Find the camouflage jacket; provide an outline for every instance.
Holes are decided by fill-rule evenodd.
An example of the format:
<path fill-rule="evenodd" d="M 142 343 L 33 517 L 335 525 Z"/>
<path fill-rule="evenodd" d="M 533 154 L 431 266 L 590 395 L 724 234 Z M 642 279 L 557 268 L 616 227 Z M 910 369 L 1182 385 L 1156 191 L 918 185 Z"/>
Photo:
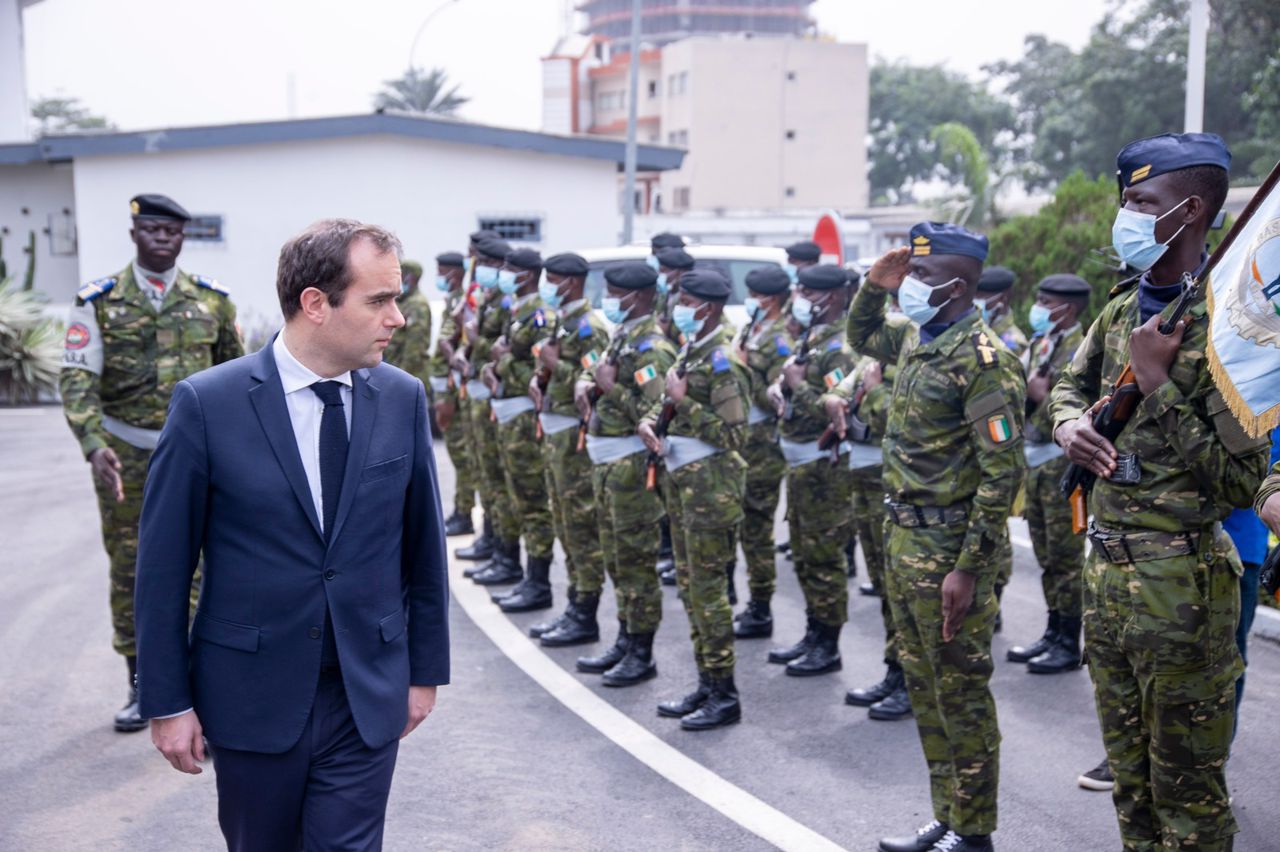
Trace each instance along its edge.
<path fill-rule="evenodd" d="M 781 436 L 796 442 L 817 441 L 829 423 L 821 398 L 852 372 L 856 360 L 853 351 L 845 342 L 845 331 L 838 322 L 811 328 L 808 344 L 809 359 L 804 374 L 804 380 L 791 394 L 791 417 L 782 419 L 778 425 Z M 803 342 L 796 346 L 796 357 L 801 354 Z"/>
<path fill-rule="evenodd" d="M 1260 515 L 1264 505 L 1269 498 L 1280 491 L 1280 462 L 1276 462 L 1271 468 L 1270 472 L 1265 478 L 1255 497 L 1254 506 L 1255 512 Z"/>
<path fill-rule="evenodd" d="M 1025 334 L 1016 323 L 1011 312 L 1006 309 L 990 326 L 991 329 L 1014 355 L 1021 358 L 1028 348 L 1029 343 Z"/>
<path fill-rule="evenodd" d="M 420 290 L 397 298 L 398 305 L 406 324 L 394 332 L 392 339 L 384 353 L 385 361 L 407 372 L 426 383 L 428 376 L 429 353 L 431 342 L 432 316 L 428 300 Z"/>
<path fill-rule="evenodd" d="M 1196 531 L 1227 516 L 1234 507 L 1250 507 L 1269 463 L 1269 434 L 1253 440 L 1243 432 L 1211 378 L 1206 353 L 1208 331 L 1207 308 L 1203 294 L 1187 313 L 1189 324 L 1169 372 L 1171 378 L 1138 404 L 1132 417 L 1113 445 L 1119 454 L 1137 454 L 1142 476 L 1136 485 L 1119 485 L 1103 479 L 1094 483 L 1088 507 L 1099 526 L 1114 530 Z M 1128 362 L 1129 336 L 1139 319 L 1136 279 L 1120 286 L 1093 324 L 1051 393 L 1049 403 L 1053 428 L 1079 417 L 1108 390 Z"/>
<path fill-rule="evenodd" d="M 700 342 L 691 344 L 684 361 L 687 386 L 685 397 L 675 406 L 674 415 L 666 432 L 670 435 L 694 438 L 724 450 L 739 451 L 745 442 L 750 381 L 746 367 L 732 350 L 734 334 L 732 327 L 723 321 L 719 327 Z M 648 410 L 644 419 L 652 424 L 657 421 L 663 406 L 663 399 Z"/>
<path fill-rule="evenodd" d="M 469 360 L 472 370 L 472 378 L 477 379 L 484 364 L 490 360 L 490 351 L 493 345 L 506 330 L 510 316 L 510 311 L 513 301 L 511 297 L 500 293 L 495 289 L 477 309 L 478 333 L 477 338 L 473 341 L 469 353 Z M 478 291 L 481 298 L 486 298 L 486 291 Z"/>
<path fill-rule="evenodd" d="M 602 357 L 609 342 L 607 326 L 592 309 L 589 302 L 584 299 L 569 307 L 561 318 L 556 338 L 559 343 L 559 360 L 551 375 L 546 392 L 545 410 L 551 413 L 573 417 L 578 416 L 573 400 L 575 385 L 583 371 L 594 366 Z"/>
<path fill-rule="evenodd" d="M 1025 468 L 1022 438 L 1025 386 L 1021 364 L 984 324 L 978 311 L 967 314 L 931 342 L 921 343 L 915 326 L 885 321 L 886 291 L 868 282 L 857 292 L 848 320 L 848 336 L 858 352 L 897 366 L 882 445 L 884 461 L 883 485 L 891 500 L 917 506 L 968 505 L 967 533 L 953 568 L 975 575 L 996 570 L 989 556 L 1005 537 L 1010 508 Z"/>
<path fill-rule="evenodd" d="M 499 398 L 513 398 L 527 395 L 529 383 L 537 369 L 537 360 L 533 347 L 551 335 L 556 317 L 555 312 L 534 293 L 526 297 L 528 301 L 518 298 L 513 302 L 508 323 L 503 335 L 511 348 L 495 362 L 495 372 L 501 382 Z"/>
<path fill-rule="evenodd" d="M 767 389 L 780 375 L 782 366 L 794 352 L 794 342 L 786 330 L 787 316 L 782 315 L 757 327 L 745 342 L 744 348 L 747 356 L 746 365 L 749 369 L 750 387 L 750 402 L 772 415 L 775 409 L 767 396 Z M 759 424 L 772 430 L 773 424 L 771 420 L 768 424 Z"/>
<path fill-rule="evenodd" d="M 236 325 L 236 311 L 226 291 L 214 280 L 180 271 L 158 312 L 135 280 L 132 263 L 118 274 L 85 285 L 78 293 L 69 317 L 60 382 L 65 416 L 86 457 L 106 444 L 102 420 L 104 414 L 139 428 L 158 430 L 163 426 L 174 385 L 201 370 L 245 354 Z"/>
<path fill-rule="evenodd" d="M 882 381 L 872 389 L 864 393 L 855 413 L 870 429 L 868 444 L 880 447 L 887 425 L 888 414 L 896 366 L 882 366 Z M 863 356 L 858 360 L 852 373 L 844 378 L 837 386 L 830 391 L 829 395 L 851 402 L 861 390 L 865 372 L 870 366 L 879 362 L 874 358 Z M 904 318 L 898 317 L 905 325 L 911 325 Z"/>
<path fill-rule="evenodd" d="M 590 435 L 616 437 L 634 435 L 641 419 L 662 396 L 666 371 L 675 361 L 676 347 L 658 328 L 650 314 L 617 327 L 603 358 L 593 366 L 583 371 L 582 379 L 592 381 L 600 364 L 612 362 L 617 366 L 616 382 L 608 393 L 600 396 L 590 423 Z"/>
<path fill-rule="evenodd" d="M 443 356 L 439 341 L 451 340 L 458 335 L 459 323 L 456 315 L 461 301 L 463 297 L 461 289 L 450 291 L 446 296 L 441 325 L 434 350 L 429 362 L 428 371 L 431 377 L 443 378 L 448 376 L 449 370 L 448 362 Z"/>
<path fill-rule="evenodd" d="M 1028 379 L 1042 372 L 1048 377 L 1050 390 L 1071 360 L 1083 340 L 1083 330 L 1078 323 L 1057 335 L 1035 336 L 1030 343 L 1025 358 Z M 1037 404 L 1028 399 L 1027 408 L 1026 436 L 1028 441 L 1039 443 L 1047 443 L 1052 441 L 1053 426 L 1049 411 L 1049 396 Z"/>

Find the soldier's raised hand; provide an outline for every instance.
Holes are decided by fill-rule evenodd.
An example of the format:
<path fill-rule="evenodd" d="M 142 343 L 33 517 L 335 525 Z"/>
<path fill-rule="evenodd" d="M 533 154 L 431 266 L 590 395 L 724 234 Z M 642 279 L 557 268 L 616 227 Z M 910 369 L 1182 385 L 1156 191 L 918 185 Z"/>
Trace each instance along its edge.
<path fill-rule="evenodd" d="M 902 282 L 908 273 L 911 254 L 911 249 L 905 245 L 888 251 L 875 262 L 867 273 L 865 280 L 884 290 L 895 291 L 901 286 Z"/>
<path fill-rule="evenodd" d="M 122 470 L 122 465 L 114 451 L 108 447 L 103 447 L 95 450 L 90 454 L 89 459 L 95 480 L 105 489 L 114 495 L 115 501 L 119 503 L 124 501 L 123 483 L 119 471 Z"/>

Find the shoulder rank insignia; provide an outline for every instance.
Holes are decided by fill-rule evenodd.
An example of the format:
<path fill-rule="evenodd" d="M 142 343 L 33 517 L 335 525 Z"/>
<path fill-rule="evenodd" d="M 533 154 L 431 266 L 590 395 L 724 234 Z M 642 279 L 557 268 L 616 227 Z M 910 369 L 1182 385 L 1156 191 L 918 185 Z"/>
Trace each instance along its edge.
<path fill-rule="evenodd" d="M 776 349 L 779 355 L 786 356 L 791 355 L 791 349 L 784 335 L 778 334 L 774 338 Z"/>
<path fill-rule="evenodd" d="M 115 277 L 106 277 L 87 283 L 78 290 L 76 297 L 85 303 L 91 302 L 111 290 L 117 283 L 118 279 Z"/>
<path fill-rule="evenodd" d="M 717 348 L 712 351 L 710 360 L 713 373 L 721 373 L 730 369 L 731 365 L 727 356 L 721 348 Z"/>
<path fill-rule="evenodd" d="M 224 296 L 229 296 L 229 291 L 222 285 L 214 279 L 200 275 L 191 275 L 193 281 L 197 286 L 214 291 Z"/>
<path fill-rule="evenodd" d="M 835 388 L 845 377 L 843 370 L 837 367 L 822 377 L 825 385 L 828 390 Z"/>
<path fill-rule="evenodd" d="M 1018 342 L 1012 333 L 1007 332 L 999 337 L 1005 345 L 1012 350 L 1016 349 L 1018 346 Z"/>
<path fill-rule="evenodd" d="M 533 325 L 537 328 L 543 328 L 546 324 L 546 318 L 543 309 L 539 308 L 535 310 L 533 317 Z"/>
<path fill-rule="evenodd" d="M 499 305 L 504 309 L 510 309 L 512 302 L 512 298 L 508 295 L 504 295 Z"/>
<path fill-rule="evenodd" d="M 635 348 L 635 351 L 641 353 L 651 350 L 653 347 L 653 342 L 651 338 L 647 337 L 638 342 Z"/>
<path fill-rule="evenodd" d="M 592 336 L 593 332 L 592 328 L 586 316 L 584 316 L 579 321 L 577 331 L 579 338 L 588 338 Z"/>
<path fill-rule="evenodd" d="M 972 339 L 979 366 L 985 369 L 994 367 L 998 364 L 997 350 L 985 331 L 979 330 Z"/>
<path fill-rule="evenodd" d="M 834 351 L 842 348 L 843 344 L 841 337 L 837 336 L 829 341 L 827 345 L 827 351 Z"/>

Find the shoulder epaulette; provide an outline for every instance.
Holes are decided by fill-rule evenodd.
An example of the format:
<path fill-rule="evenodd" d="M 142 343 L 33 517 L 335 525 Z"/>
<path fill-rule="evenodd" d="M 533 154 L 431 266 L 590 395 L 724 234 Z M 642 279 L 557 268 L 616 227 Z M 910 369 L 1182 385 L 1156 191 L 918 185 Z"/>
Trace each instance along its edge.
<path fill-rule="evenodd" d="M 84 303 L 89 303 L 108 292 L 117 284 L 118 280 L 116 277 L 106 277 L 88 283 L 82 286 L 77 292 L 77 298 Z"/>
<path fill-rule="evenodd" d="M 729 370 L 731 366 L 730 361 L 723 348 L 718 346 L 711 352 L 710 361 L 713 373 L 721 373 Z"/>
<path fill-rule="evenodd" d="M 788 356 L 791 354 L 791 349 L 786 339 L 782 334 L 777 334 L 774 339 L 776 349 L 779 355 Z"/>
<path fill-rule="evenodd" d="M 842 348 L 844 342 L 841 337 L 838 336 L 833 338 L 827 343 L 827 351 L 834 351 Z"/>
<path fill-rule="evenodd" d="M 197 286 L 214 291 L 224 296 L 230 296 L 229 291 L 222 285 L 214 279 L 205 276 L 192 274 L 191 277 L 193 281 Z"/>
<path fill-rule="evenodd" d="M 987 369 L 994 367 L 998 364 L 998 351 L 996 344 L 992 342 L 985 331 L 980 329 L 972 336 L 972 341 L 980 368 Z"/>
<path fill-rule="evenodd" d="M 1139 274 L 1121 281 L 1114 286 L 1108 293 L 1108 299 L 1113 299 L 1132 289 L 1137 285 L 1142 276 Z"/>

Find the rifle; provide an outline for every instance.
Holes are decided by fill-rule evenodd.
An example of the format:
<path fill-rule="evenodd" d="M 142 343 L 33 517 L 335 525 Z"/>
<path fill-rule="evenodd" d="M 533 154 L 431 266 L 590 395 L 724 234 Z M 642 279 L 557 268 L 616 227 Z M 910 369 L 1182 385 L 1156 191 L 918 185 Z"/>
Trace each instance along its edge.
<path fill-rule="evenodd" d="M 537 384 L 542 394 L 539 412 L 546 410 L 548 400 L 546 394 L 552 375 L 552 368 L 542 365 L 535 374 Z M 550 336 L 550 341 L 555 343 L 559 332 L 559 314 L 553 321 L 552 330 Z M 541 440 L 544 436 L 543 429 L 540 416 L 536 420 L 535 438 Z M 544 341 L 542 345 L 547 345 Z"/>
<path fill-rule="evenodd" d="M 589 410 L 589 415 L 580 419 L 576 449 L 578 453 L 584 450 L 591 417 L 594 413 L 596 405 L 601 397 L 602 393 L 598 385 L 593 384 L 588 394 Z M 606 357 L 605 363 L 612 366 L 616 364 L 618 354 L 611 346 Z"/>
<path fill-rule="evenodd" d="M 663 406 L 654 427 L 654 431 L 659 440 L 665 438 L 675 414 L 676 404 L 664 395 L 663 400 Z M 656 487 L 656 479 L 657 467 L 661 459 L 658 453 L 650 451 L 647 458 L 646 479 L 646 490 L 653 491 Z M 677 378 L 684 378 L 686 371 L 688 354 L 691 347 L 691 341 L 686 341 L 681 348 L 675 364 L 675 370 Z"/>
<path fill-rule="evenodd" d="M 845 416 L 845 427 L 846 437 L 856 442 L 865 442 L 870 432 L 870 427 L 858 417 L 857 413 L 867 392 L 861 381 L 856 387 Z M 836 466 L 839 461 L 839 452 L 840 442 L 839 434 L 834 425 L 829 424 L 818 440 L 818 449 L 831 452 L 831 466 Z"/>
<path fill-rule="evenodd" d="M 756 310 L 749 319 L 748 323 L 744 326 L 735 345 L 739 348 L 745 348 L 746 343 L 753 332 L 764 310 L 762 307 Z"/>
<path fill-rule="evenodd" d="M 806 366 L 810 356 L 810 340 L 813 327 L 812 323 L 804 329 L 794 360 L 795 365 Z M 783 382 L 780 387 L 786 404 L 783 419 L 790 420 L 794 414 L 794 408 L 792 400 L 793 391 L 787 383 Z"/>

